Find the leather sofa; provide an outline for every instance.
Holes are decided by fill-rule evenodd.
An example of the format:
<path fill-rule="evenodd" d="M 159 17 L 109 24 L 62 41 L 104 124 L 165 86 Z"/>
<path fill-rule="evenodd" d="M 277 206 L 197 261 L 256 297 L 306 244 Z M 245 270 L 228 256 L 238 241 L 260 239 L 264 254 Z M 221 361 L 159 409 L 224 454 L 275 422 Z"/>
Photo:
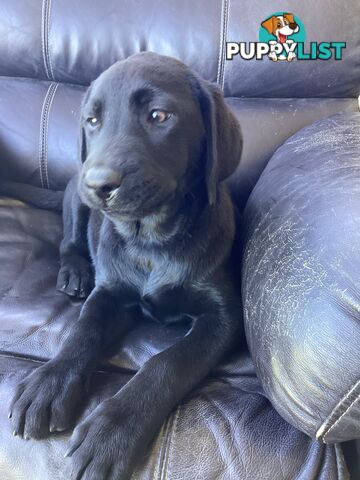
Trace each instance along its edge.
<path fill-rule="evenodd" d="M 264 0 L 208 0 L 194 2 L 189 0 L 15 0 L 0 0 L 0 176 L 48 189 L 62 190 L 79 165 L 77 150 L 79 108 L 86 86 L 112 63 L 144 49 L 178 57 L 209 80 L 219 84 L 242 125 L 245 149 L 239 169 L 229 180 L 229 186 L 243 215 L 244 255 L 242 274 L 244 313 L 247 345 L 241 345 L 170 415 L 144 458 L 140 458 L 133 479 L 182 480 L 311 480 L 360 479 L 360 227 L 360 118 L 357 98 L 360 92 L 360 5 L 358 0 L 306 2 L 287 0 L 273 8 Z M 0 480 L 68 480 L 71 461 L 63 458 L 68 435 L 53 435 L 46 441 L 26 441 L 13 436 L 7 416 L 10 399 L 19 380 L 55 354 L 82 306 L 55 290 L 62 226 L 59 214 L 30 207 L 5 197 L 0 199 Z M 285 62 L 225 60 L 226 41 L 257 41 L 260 23 L 279 7 L 300 17 L 309 41 L 345 41 L 343 59 Z M 98 367 L 83 415 L 88 414 L 103 399 L 113 395 L 152 356 L 184 335 L 183 327 L 141 323 L 121 341 L 116 355 Z"/>

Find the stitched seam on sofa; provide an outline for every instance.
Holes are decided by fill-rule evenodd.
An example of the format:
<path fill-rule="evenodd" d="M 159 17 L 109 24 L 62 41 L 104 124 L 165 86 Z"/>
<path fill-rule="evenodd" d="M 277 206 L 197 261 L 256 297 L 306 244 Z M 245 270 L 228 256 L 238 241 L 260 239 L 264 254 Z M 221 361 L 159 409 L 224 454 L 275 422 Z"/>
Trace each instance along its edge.
<path fill-rule="evenodd" d="M 49 4 L 47 20 L 47 58 L 52 80 L 56 81 L 55 80 L 55 79 L 52 62 L 50 52 L 50 25 L 52 6 L 52 0 L 49 0 Z"/>
<path fill-rule="evenodd" d="M 48 165 L 47 156 L 48 158 L 48 135 L 49 115 L 54 97 L 57 90 L 58 84 L 51 83 L 48 88 L 47 92 L 45 96 L 41 114 L 40 128 L 39 147 L 39 159 L 40 177 L 42 188 L 49 188 Z"/>
<path fill-rule="evenodd" d="M 50 84 L 46 93 L 42 107 L 42 108 L 40 116 L 39 135 L 38 152 L 38 162 L 41 187 L 44 188 L 44 184 L 42 166 L 42 141 L 43 121 L 44 109 L 45 101 L 49 91 L 51 85 Z"/>
<path fill-rule="evenodd" d="M 161 480 L 161 474 L 163 470 L 163 467 L 165 455 L 166 445 L 168 441 L 168 434 L 169 430 L 170 422 L 172 418 L 172 415 L 169 415 L 165 422 L 163 424 L 159 436 L 160 434 L 160 449 L 159 453 L 158 460 L 155 466 L 153 476 L 153 480 Z"/>
<path fill-rule="evenodd" d="M 229 12 L 230 0 L 222 0 L 221 19 L 220 39 L 219 46 L 218 66 L 217 75 L 217 82 L 222 89 L 224 89 L 225 69 L 225 49 L 227 34 L 228 25 L 229 17 Z"/>
<path fill-rule="evenodd" d="M 54 80 L 54 77 L 52 68 L 50 55 L 49 48 L 49 42 L 50 20 L 50 16 L 52 0 L 43 0 L 42 11 L 42 19 L 41 26 L 42 34 L 41 32 L 42 42 L 42 48 L 43 58 L 46 75 L 49 80 Z"/>
<path fill-rule="evenodd" d="M 326 437 L 330 432 L 341 420 L 348 413 L 351 408 L 360 398 L 360 380 L 358 380 L 350 389 L 342 399 L 338 403 L 322 425 L 321 425 L 316 434 L 316 438 L 323 441 L 323 443 L 326 443 Z"/>
<path fill-rule="evenodd" d="M 44 66 L 46 75 L 48 79 L 50 78 L 47 66 L 46 57 L 46 51 L 45 42 L 46 44 L 45 37 L 46 37 L 45 30 L 45 22 L 44 20 L 46 15 L 47 1 L 48 0 L 43 0 L 42 6 L 41 19 L 41 37 L 42 53 Z"/>
<path fill-rule="evenodd" d="M 230 15 L 231 5 L 231 0 L 228 0 L 228 4 L 226 14 L 226 28 L 224 33 L 223 46 L 223 63 L 222 84 L 222 89 L 224 92 L 225 88 L 225 84 L 226 68 L 227 64 L 226 59 L 226 43 L 228 35 L 228 31 Z"/>
<path fill-rule="evenodd" d="M 51 110 L 56 93 L 59 85 L 55 83 L 55 86 L 51 93 L 47 109 L 45 123 L 46 121 L 45 130 L 45 135 L 44 142 L 45 151 L 44 162 L 46 179 L 47 183 L 47 187 L 50 188 L 50 185 L 48 171 L 48 136 L 49 122 Z"/>
<path fill-rule="evenodd" d="M 360 400 L 360 392 L 349 405 L 346 409 L 339 417 L 335 422 L 327 431 L 323 437 L 322 439 L 325 444 L 326 442 L 326 437 L 330 432 L 341 420 L 341 419 L 345 417 L 345 416 L 349 411 L 355 404 L 356 402 Z"/>
<path fill-rule="evenodd" d="M 170 458 L 173 452 L 175 435 L 177 427 L 179 416 L 180 416 L 181 404 L 179 404 L 177 408 L 175 413 L 174 418 L 172 425 L 172 429 L 170 437 L 169 444 L 168 452 L 165 465 L 165 479 L 163 480 L 172 480 L 169 476 L 169 470 Z"/>

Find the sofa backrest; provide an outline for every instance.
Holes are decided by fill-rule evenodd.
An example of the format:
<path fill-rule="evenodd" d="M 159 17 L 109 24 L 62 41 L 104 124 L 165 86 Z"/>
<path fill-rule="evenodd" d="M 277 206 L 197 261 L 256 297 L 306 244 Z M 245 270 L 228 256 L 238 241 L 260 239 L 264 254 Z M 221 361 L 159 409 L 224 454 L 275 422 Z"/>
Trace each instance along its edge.
<path fill-rule="evenodd" d="M 243 161 L 231 184 L 243 203 L 269 157 L 282 141 L 305 124 L 343 109 L 357 109 L 355 99 L 360 92 L 360 4 L 359 0 L 306 2 L 287 0 L 274 7 L 264 0 L 247 1 L 243 0 L 75 0 L 0 0 L 0 132 L 1 174 L 49 188 L 63 188 L 70 175 L 78 168 L 76 153 L 79 107 L 85 87 L 105 69 L 116 61 L 144 49 L 178 57 L 207 79 L 220 85 L 243 126 L 245 140 Z M 238 55 L 232 60 L 226 60 L 226 42 L 258 42 L 261 25 L 276 9 L 292 13 L 302 22 L 301 28 L 306 34 L 306 42 L 346 42 L 342 60 L 271 61 L 267 58 L 260 60 L 243 60 Z M 26 81 L 15 77 L 33 79 Z"/>
<path fill-rule="evenodd" d="M 26 77 L 74 84 L 87 85 L 104 70 L 116 61 L 143 50 L 149 50 L 177 57 L 199 72 L 205 79 L 223 84 L 226 97 L 353 97 L 359 95 L 360 69 L 360 4 L 359 0 L 306 2 L 287 1 L 280 6 L 300 18 L 308 42 L 346 42 L 342 60 L 297 61 L 292 65 L 280 61 L 278 65 L 268 61 L 244 61 L 237 54 L 232 61 L 225 59 L 226 42 L 258 42 L 261 22 L 272 14 L 275 7 L 266 1 L 224 0 L 195 1 L 191 0 L 168 0 L 164 1 L 144 0 L 17 0 L 13 2 L 1 1 L 0 39 L 0 75 Z"/>

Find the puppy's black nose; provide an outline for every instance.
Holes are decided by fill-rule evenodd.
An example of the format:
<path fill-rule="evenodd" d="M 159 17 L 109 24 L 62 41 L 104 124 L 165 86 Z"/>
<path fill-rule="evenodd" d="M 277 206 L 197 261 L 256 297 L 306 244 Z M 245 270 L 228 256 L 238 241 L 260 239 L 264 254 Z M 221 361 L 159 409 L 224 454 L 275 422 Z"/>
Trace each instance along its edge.
<path fill-rule="evenodd" d="M 121 185 L 122 178 L 120 174 L 113 170 L 106 168 L 90 168 L 85 174 L 85 178 L 84 179 L 86 186 L 90 189 L 94 190 L 98 197 L 105 200 L 109 197 L 111 193 Z"/>
<path fill-rule="evenodd" d="M 295 23 L 290 23 L 289 26 L 292 30 L 295 30 L 297 26 L 297 24 Z"/>

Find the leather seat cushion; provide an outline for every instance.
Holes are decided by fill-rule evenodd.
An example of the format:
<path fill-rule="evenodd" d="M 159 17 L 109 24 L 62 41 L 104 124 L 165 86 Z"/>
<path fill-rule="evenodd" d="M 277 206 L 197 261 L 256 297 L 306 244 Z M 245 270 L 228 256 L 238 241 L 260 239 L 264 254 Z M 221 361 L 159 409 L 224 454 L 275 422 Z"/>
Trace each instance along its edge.
<path fill-rule="evenodd" d="M 342 480 L 347 478 L 341 446 L 322 445 L 291 426 L 278 415 L 264 395 L 248 352 L 240 347 L 238 352 L 227 358 L 170 416 L 154 441 L 147 456 L 140 460 L 135 479 L 179 480 L 195 477 L 200 480 L 231 480 L 260 478 L 267 480 L 294 478 Z M 19 381 L 28 373 L 55 354 L 79 313 L 80 306 L 54 289 L 58 267 L 58 246 L 61 236 L 61 220 L 58 214 L 27 207 L 15 201 L 4 199 L 0 202 L 0 341 L 0 441 L 1 446 L 0 477 L 9 480 L 68 480 L 70 461 L 62 459 L 68 435 L 52 436 L 49 441 L 25 441 L 13 436 L 7 416 L 10 400 Z M 92 387 L 84 413 L 88 413 L 103 399 L 112 395 L 127 382 L 140 366 L 151 356 L 176 341 L 185 331 L 180 327 L 163 327 L 151 322 L 141 324 L 122 341 L 115 357 L 101 366 L 93 376 Z"/>

